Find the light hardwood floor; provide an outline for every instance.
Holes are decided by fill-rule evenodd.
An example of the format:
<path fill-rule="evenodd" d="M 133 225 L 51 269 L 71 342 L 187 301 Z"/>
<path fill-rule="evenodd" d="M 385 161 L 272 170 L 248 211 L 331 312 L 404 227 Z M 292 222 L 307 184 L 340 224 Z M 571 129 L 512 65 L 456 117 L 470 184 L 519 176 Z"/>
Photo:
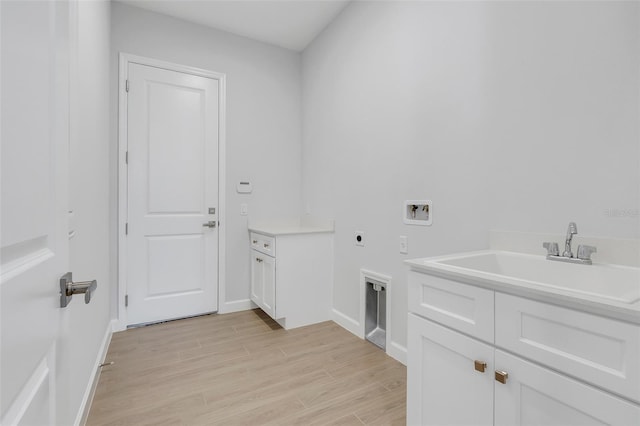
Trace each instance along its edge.
<path fill-rule="evenodd" d="M 223 315 L 212 315 L 154 325 L 113 334 L 106 361 L 115 361 L 114 365 L 104 367 L 87 421 L 88 425 L 323 425 L 404 425 L 406 405 L 406 368 L 373 345 L 354 336 L 331 321 L 287 331 L 259 310 Z"/>

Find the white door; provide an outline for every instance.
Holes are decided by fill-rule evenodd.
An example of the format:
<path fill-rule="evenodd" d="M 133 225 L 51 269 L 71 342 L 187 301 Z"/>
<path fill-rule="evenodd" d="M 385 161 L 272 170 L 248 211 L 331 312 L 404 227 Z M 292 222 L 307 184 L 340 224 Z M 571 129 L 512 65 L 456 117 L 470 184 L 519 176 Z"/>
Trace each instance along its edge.
<path fill-rule="evenodd" d="M 407 425 L 493 425 L 494 405 L 494 376 L 493 363 L 494 349 L 490 346 L 413 314 L 408 314 L 408 326 Z"/>
<path fill-rule="evenodd" d="M 133 63 L 128 65 L 128 131 L 128 192 L 127 287 L 128 300 L 127 321 L 129 325 L 172 319 L 217 311 L 218 273 L 218 231 L 217 227 L 218 177 L 219 80 Z"/>
<path fill-rule="evenodd" d="M 275 267 L 275 258 L 261 253 L 255 250 L 251 250 L 251 300 L 255 303 L 266 313 L 273 318 L 277 320 L 275 301 L 276 296 Z"/>
<path fill-rule="evenodd" d="M 1 1 L 0 5 L 2 82 L 1 111 L 1 258 L 0 281 L 1 298 L 0 371 L 0 424 L 42 425 L 68 423 L 64 415 L 68 400 L 63 385 L 65 377 L 57 377 L 56 370 L 64 370 L 66 360 L 57 355 L 63 352 L 60 326 L 65 311 L 60 308 L 59 279 L 68 269 L 67 203 L 68 121 L 69 102 L 68 87 L 69 61 L 68 55 L 69 11 L 67 2 L 43 1 L 39 2 Z"/>
<path fill-rule="evenodd" d="M 251 300 L 263 309 L 264 279 L 263 277 L 264 271 L 262 264 L 264 256 L 259 252 L 255 250 L 251 250 Z"/>
<path fill-rule="evenodd" d="M 508 372 L 508 378 L 505 384 L 495 381 L 495 424 L 508 426 L 525 425 L 640 425 L 640 407 L 595 388 L 496 349 L 495 354 L 495 368 Z"/>
<path fill-rule="evenodd" d="M 262 275 L 263 281 L 263 310 L 274 319 L 278 318 L 276 311 L 276 263 L 275 258 L 268 256 L 262 256 L 262 260 L 261 264 L 263 269 Z"/>

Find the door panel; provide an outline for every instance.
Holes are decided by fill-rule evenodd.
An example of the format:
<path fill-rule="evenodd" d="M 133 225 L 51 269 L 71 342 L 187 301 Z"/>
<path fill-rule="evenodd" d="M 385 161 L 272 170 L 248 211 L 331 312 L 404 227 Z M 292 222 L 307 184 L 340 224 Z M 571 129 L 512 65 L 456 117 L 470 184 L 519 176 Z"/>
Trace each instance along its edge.
<path fill-rule="evenodd" d="M 206 159 L 204 133 L 204 106 L 206 92 L 185 87 L 179 87 L 162 82 L 148 81 L 149 127 L 149 202 L 148 213 L 197 214 L 203 211 L 205 199 L 204 163 Z"/>
<path fill-rule="evenodd" d="M 202 284 L 204 283 L 204 264 L 201 254 L 204 249 L 204 239 L 202 233 L 193 235 L 161 236 L 148 238 L 149 268 L 149 282 L 148 297 L 162 297 L 189 292 L 203 292 Z"/>
<path fill-rule="evenodd" d="M 495 382 L 495 425 L 520 425 L 635 425 L 640 424 L 640 407 L 595 388 L 496 349 L 495 354 L 495 364 L 496 368 L 507 372 L 509 376 L 506 384 Z"/>
<path fill-rule="evenodd" d="M 493 347 L 412 314 L 408 315 L 408 369 L 414 373 L 408 375 L 407 414 L 407 425 L 493 425 Z M 475 370 L 475 360 L 487 363 L 483 373 Z"/>
<path fill-rule="evenodd" d="M 259 306 L 263 308 L 263 281 L 264 283 L 263 274 L 262 259 L 264 256 L 256 250 L 251 250 L 251 300 Z"/>
<path fill-rule="evenodd" d="M 61 351 L 60 324 L 62 317 L 58 281 L 68 267 L 67 211 L 69 111 L 68 2 L 20 2 L 4 1 L 0 3 L 2 52 L 1 180 L 2 184 L 0 276 L 0 357 L 1 363 L 0 424 L 65 424 L 68 419 L 56 418 L 56 406 L 67 403 L 64 392 L 58 392 L 63 380 L 56 377 L 55 368 L 66 361 L 55 356 Z"/>
<path fill-rule="evenodd" d="M 263 308 L 265 312 L 275 319 L 277 319 L 276 292 L 276 262 L 275 258 L 268 256 L 263 256 L 263 261 L 261 264 L 263 269 L 262 273 L 263 283 Z"/>
<path fill-rule="evenodd" d="M 145 323 L 217 311 L 217 286 L 218 228 L 203 227 L 204 223 L 217 219 L 215 214 L 209 214 L 209 209 L 218 207 L 218 80 L 163 69 L 139 64 L 131 63 L 128 70 L 129 87 L 128 100 L 128 150 L 129 154 L 127 291 L 129 295 L 128 324 Z"/>

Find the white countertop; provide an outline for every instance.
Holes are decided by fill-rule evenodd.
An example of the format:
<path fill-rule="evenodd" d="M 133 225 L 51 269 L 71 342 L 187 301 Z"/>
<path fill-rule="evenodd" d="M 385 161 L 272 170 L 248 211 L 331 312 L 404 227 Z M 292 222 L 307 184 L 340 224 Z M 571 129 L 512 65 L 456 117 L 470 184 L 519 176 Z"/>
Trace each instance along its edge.
<path fill-rule="evenodd" d="M 640 300 L 629 303 L 592 294 L 586 294 L 551 285 L 544 284 L 539 281 L 511 277 L 505 274 L 495 273 L 458 266 L 451 262 L 447 263 L 447 260 L 468 256 L 496 253 L 526 257 L 532 257 L 532 255 L 487 250 L 479 252 L 464 253 L 427 258 L 405 260 L 412 270 L 500 292 L 521 296 L 586 312 L 634 323 L 640 325 Z M 574 265 L 581 268 L 589 268 L 597 265 Z M 543 259 L 545 256 L 535 256 Z"/>
<path fill-rule="evenodd" d="M 334 229 L 329 226 L 318 226 L 295 224 L 272 224 L 268 225 L 249 225 L 249 231 L 274 237 L 281 235 L 312 234 L 315 233 L 333 233 Z"/>

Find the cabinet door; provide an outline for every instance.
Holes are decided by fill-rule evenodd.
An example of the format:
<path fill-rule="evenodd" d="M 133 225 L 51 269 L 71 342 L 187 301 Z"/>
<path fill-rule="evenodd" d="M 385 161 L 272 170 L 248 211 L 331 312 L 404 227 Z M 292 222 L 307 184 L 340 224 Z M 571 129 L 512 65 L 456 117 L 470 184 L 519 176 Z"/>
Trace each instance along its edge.
<path fill-rule="evenodd" d="M 408 329 L 408 372 L 407 425 L 493 425 L 493 357 L 494 349 L 490 346 L 413 314 L 409 314 Z M 475 361 L 486 363 L 484 372 L 476 370 Z"/>
<path fill-rule="evenodd" d="M 263 268 L 262 266 L 263 260 L 266 256 L 260 253 L 255 250 L 251 250 L 251 300 L 255 303 L 262 308 L 263 306 Z"/>
<path fill-rule="evenodd" d="M 506 384 L 495 382 L 495 424 L 508 426 L 521 425 L 636 425 L 640 424 L 640 407 L 583 383 L 496 349 L 495 356 L 495 368 L 509 373 Z"/>
<path fill-rule="evenodd" d="M 262 256 L 263 261 L 261 262 L 262 268 L 262 287 L 263 291 L 262 296 L 263 305 L 262 307 L 265 312 L 273 318 L 277 320 L 276 311 L 276 265 L 275 258 L 268 256 Z"/>

